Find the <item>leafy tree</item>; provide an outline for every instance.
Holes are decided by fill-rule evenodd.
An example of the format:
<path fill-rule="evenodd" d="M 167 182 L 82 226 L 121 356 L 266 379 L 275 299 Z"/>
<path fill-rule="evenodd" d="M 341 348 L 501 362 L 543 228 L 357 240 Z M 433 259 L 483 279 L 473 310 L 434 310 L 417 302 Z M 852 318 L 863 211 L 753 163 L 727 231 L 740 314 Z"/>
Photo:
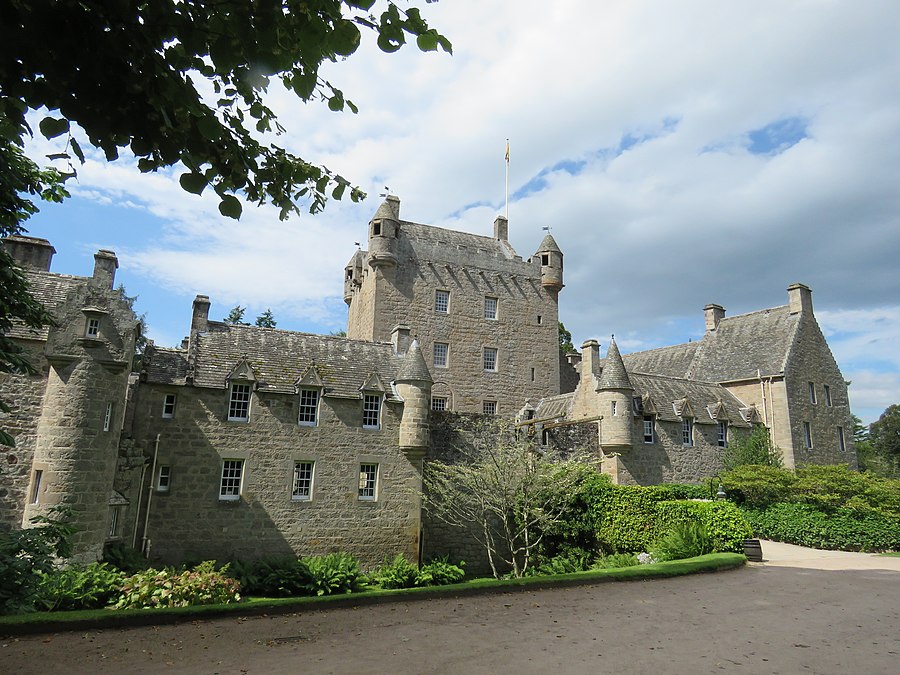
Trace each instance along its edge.
<path fill-rule="evenodd" d="M 878 420 L 869 426 L 869 436 L 872 452 L 872 463 L 879 465 L 880 472 L 889 475 L 900 475 L 900 404 L 894 404 L 887 407 Z"/>
<path fill-rule="evenodd" d="M 723 464 L 726 470 L 731 470 L 743 465 L 758 465 L 774 467 L 779 467 L 783 466 L 781 450 L 773 443 L 768 429 L 762 425 L 755 425 L 750 434 L 737 438 L 730 442 L 723 454 Z"/>
<path fill-rule="evenodd" d="M 559 332 L 559 344 L 560 354 L 564 356 L 565 354 L 573 353 L 577 351 L 572 343 L 572 337 L 571 332 L 567 330 L 562 322 L 560 321 L 558 326 Z"/>
<path fill-rule="evenodd" d="M 297 201 L 308 199 L 310 213 L 321 210 L 329 196 L 339 200 L 349 187 L 352 201 L 363 199 L 364 193 L 339 174 L 311 163 L 265 140 L 266 134 L 284 131 L 264 97 L 273 79 L 303 101 L 323 101 L 331 111 L 358 110 L 339 88 L 320 76 L 321 64 L 345 59 L 358 51 L 362 30 L 374 32 L 379 49 L 394 53 L 412 36 L 421 51 L 452 50 L 449 40 L 427 25 L 416 6 L 401 10 L 392 0 L 250 0 L 119 2 L 104 0 L 11 0 L 0 5 L 0 24 L 5 28 L 0 50 L 0 137 L 21 146 L 26 135 L 31 135 L 27 112 L 48 109 L 38 128 L 47 139 L 64 136 L 66 149 L 82 163 L 85 156 L 78 139 L 85 138 L 112 162 L 127 147 L 143 173 L 180 164 L 187 168 L 179 180 L 186 191 L 199 194 L 209 186 L 220 198 L 219 211 L 226 216 L 239 218 L 242 206 L 234 194 L 240 191 L 251 203 L 274 203 L 283 218 L 298 210 Z"/>
<path fill-rule="evenodd" d="M 242 320 L 245 314 L 246 308 L 239 305 L 237 305 L 230 310 L 228 315 L 224 318 L 224 322 L 228 324 L 241 325 L 248 325 L 250 324 Z"/>
<path fill-rule="evenodd" d="M 276 328 L 277 323 L 270 308 L 267 308 L 264 312 L 257 317 L 254 324 L 259 327 L 270 328 Z"/>

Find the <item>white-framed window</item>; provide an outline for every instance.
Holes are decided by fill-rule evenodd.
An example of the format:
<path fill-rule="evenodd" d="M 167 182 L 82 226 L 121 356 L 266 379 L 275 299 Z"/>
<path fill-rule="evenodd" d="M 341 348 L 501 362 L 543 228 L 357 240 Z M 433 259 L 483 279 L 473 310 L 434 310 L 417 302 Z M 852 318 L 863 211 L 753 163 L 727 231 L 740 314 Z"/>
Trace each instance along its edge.
<path fill-rule="evenodd" d="M 682 445 L 688 447 L 693 446 L 693 418 L 685 417 L 682 421 Z"/>
<path fill-rule="evenodd" d="M 156 480 L 156 492 L 167 492 L 170 490 L 171 478 L 171 465 L 159 465 L 158 468 Z"/>
<path fill-rule="evenodd" d="M 831 390 L 828 384 L 823 385 L 825 401 L 826 406 L 830 407 L 834 404 L 832 404 Z"/>
<path fill-rule="evenodd" d="M 40 493 L 42 481 L 43 470 L 39 469 L 36 469 L 33 474 L 32 487 L 29 500 L 31 504 L 40 504 Z"/>
<path fill-rule="evenodd" d="M 494 297 L 485 297 L 484 306 L 484 318 L 490 320 L 497 320 L 498 316 L 498 298 Z"/>
<path fill-rule="evenodd" d="M 317 416 L 320 394 L 319 389 L 301 389 L 299 393 L 300 397 L 299 401 L 298 424 L 302 426 L 316 426 L 317 422 Z"/>
<path fill-rule="evenodd" d="M 725 448 L 727 447 L 727 421 L 718 421 L 717 424 L 717 441 L 718 447 Z"/>
<path fill-rule="evenodd" d="M 654 428 L 653 417 L 646 414 L 643 418 L 643 443 L 654 443 Z"/>
<path fill-rule="evenodd" d="M 310 501 L 312 497 L 312 493 L 314 469 L 314 462 L 310 461 L 298 461 L 294 463 L 291 499 L 295 501 Z"/>
<path fill-rule="evenodd" d="M 243 459 L 225 459 L 222 464 L 222 468 L 219 497 L 220 500 L 232 501 L 240 499 L 244 461 Z"/>
<path fill-rule="evenodd" d="M 843 427 L 839 426 L 837 427 L 838 443 L 838 447 L 841 452 L 846 452 L 846 443 L 845 438 L 844 431 Z"/>
<path fill-rule="evenodd" d="M 363 428 L 374 429 L 378 429 L 380 425 L 381 394 L 365 394 L 363 401 Z"/>
<path fill-rule="evenodd" d="M 449 306 L 450 292 L 445 290 L 435 290 L 435 299 L 434 306 L 435 312 L 442 313 L 449 313 Z"/>
<path fill-rule="evenodd" d="M 441 396 L 432 396 L 431 403 L 431 409 L 435 411 L 445 411 L 449 408 L 447 408 L 448 401 L 447 397 Z"/>
<path fill-rule="evenodd" d="M 176 394 L 165 394 L 162 412 L 162 418 L 174 418 L 175 414 L 176 404 L 177 399 Z"/>
<path fill-rule="evenodd" d="M 108 538 L 118 538 L 120 535 L 120 518 L 121 506 L 111 506 L 109 510 L 110 517 L 109 522 Z"/>
<path fill-rule="evenodd" d="M 809 450 L 813 448 L 813 443 L 811 431 L 811 427 L 809 422 L 803 422 L 805 449 Z"/>
<path fill-rule="evenodd" d="M 112 422 L 114 406 L 112 402 L 107 402 L 104 417 L 103 428 L 103 432 L 109 432 L 112 426 Z"/>
<path fill-rule="evenodd" d="M 497 415 L 497 401 L 485 400 L 483 403 L 483 414 L 488 415 Z"/>
<path fill-rule="evenodd" d="M 496 348 L 485 347 L 483 351 L 483 370 L 491 372 L 496 372 L 498 369 L 498 365 L 497 361 L 498 351 Z"/>
<path fill-rule="evenodd" d="M 377 497 L 378 477 L 378 463 L 360 463 L 358 487 L 358 499 L 362 501 L 375 501 Z"/>
<path fill-rule="evenodd" d="M 435 342 L 433 346 L 433 363 L 435 367 L 444 368 L 448 367 L 449 345 L 448 343 Z"/>
<path fill-rule="evenodd" d="M 808 382 L 808 386 L 809 400 L 811 404 L 816 404 L 817 402 L 816 389 L 813 381 Z"/>
<path fill-rule="evenodd" d="M 100 328 L 100 319 L 95 317 L 89 317 L 86 323 L 85 336 L 89 338 L 96 338 L 99 336 Z"/>
<path fill-rule="evenodd" d="M 230 390 L 228 417 L 228 421 L 248 422 L 250 406 L 252 385 L 244 383 L 232 383 Z"/>

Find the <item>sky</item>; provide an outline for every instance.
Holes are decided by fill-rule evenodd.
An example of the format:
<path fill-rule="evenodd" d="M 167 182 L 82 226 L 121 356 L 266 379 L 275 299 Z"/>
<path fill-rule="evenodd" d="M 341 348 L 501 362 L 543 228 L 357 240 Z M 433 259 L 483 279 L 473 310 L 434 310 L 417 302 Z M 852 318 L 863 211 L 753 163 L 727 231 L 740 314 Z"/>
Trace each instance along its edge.
<path fill-rule="evenodd" d="M 850 389 L 852 410 L 869 424 L 900 397 L 900 40 L 900 4 L 893 0 L 758 0 L 753 3 L 715 0 L 609 0 L 593 3 L 564 0 L 443 0 L 421 5 L 424 17 L 452 41 L 455 54 L 419 53 L 413 46 L 391 55 L 379 53 L 370 34 L 352 58 L 326 67 L 323 73 L 359 107 L 359 114 L 330 112 L 324 104 L 304 105 L 274 83 L 267 99 L 287 131 L 277 141 L 306 159 L 338 171 L 370 195 L 361 205 L 331 201 L 323 214 L 279 221 L 276 209 L 246 205 L 240 222 L 220 217 L 214 195 L 192 196 L 178 187 L 179 169 L 142 176 L 127 156 L 110 165 L 91 152 L 63 205 L 46 205 L 27 225 L 30 234 L 50 239 L 57 251 L 53 271 L 89 276 L 98 248 L 114 249 L 120 261 L 118 276 L 149 324 L 149 335 L 158 345 L 175 346 L 189 330 L 192 300 L 197 293 L 210 295 L 213 320 L 240 304 L 250 321 L 270 307 L 280 328 L 320 333 L 344 329 L 348 310 L 342 299 L 343 271 L 387 189 L 401 199 L 401 219 L 490 235 L 494 218 L 506 211 L 506 138 L 510 145 L 508 213 L 511 243 L 524 258 L 535 252 L 547 226 L 564 252 L 565 287 L 560 295 L 560 316 L 577 344 L 594 337 L 606 348 L 612 333 L 624 353 L 702 338 L 704 304 L 719 303 L 732 315 L 787 303 L 787 286 L 798 281 L 812 287 L 815 313 Z M 51 142 L 35 139 L 28 148 L 34 158 L 61 151 L 62 137 Z"/>

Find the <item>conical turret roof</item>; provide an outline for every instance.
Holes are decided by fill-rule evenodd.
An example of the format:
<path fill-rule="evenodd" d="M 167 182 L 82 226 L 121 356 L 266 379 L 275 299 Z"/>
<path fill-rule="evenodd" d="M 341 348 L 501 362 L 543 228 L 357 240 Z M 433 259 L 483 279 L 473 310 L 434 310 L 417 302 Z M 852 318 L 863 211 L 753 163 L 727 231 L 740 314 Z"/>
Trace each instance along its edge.
<path fill-rule="evenodd" d="M 624 365 L 623 360 L 614 339 L 612 337 L 608 350 L 599 385 L 597 390 L 612 389 L 628 390 L 633 388 Z"/>
<path fill-rule="evenodd" d="M 557 252 L 561 254 L 562 252 L 552 235 L 548 233 L 543 239 L 538 249 L 538 252 L 546 252 L 548 251 Z"/>
<path fill-rule="evenodd" d="M 418 340 L 413 340 L 397 374 L 396 381 L 410 381 L 433 382 L 420 348 Z"/>
<path fill-rule="evenodd" d="M 398 220 L 399 218 L 399 198 L 392 195 L 388 195 L 378 208 L 372 219 L 373 220 L 383 219 Z"/>

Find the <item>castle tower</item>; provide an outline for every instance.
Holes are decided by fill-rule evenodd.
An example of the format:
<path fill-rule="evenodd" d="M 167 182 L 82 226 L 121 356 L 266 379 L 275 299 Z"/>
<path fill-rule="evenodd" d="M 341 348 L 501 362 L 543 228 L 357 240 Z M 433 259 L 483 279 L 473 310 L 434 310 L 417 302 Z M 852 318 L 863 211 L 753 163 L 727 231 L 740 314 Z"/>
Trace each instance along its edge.
<path fill-rule="evenodd" d="M 622 448 L 630 448 L 632 444 L 632 399 L 634 391 L 616 343 L 613 337 L 610 343 L 597 390 L 598 394 L 601 418 L 600 443 L 603 450 Z"/>
<path fill-rule="evenodd" d="M 535 255 L 539 256 L 541 269 L 541 284 L 556 300 L 560 290 L 564 287 L 563 278 L 563 254 L 552 236 L 548 233 L 542 241 Z"/>
<path fill-rule="evenodd" d="M 368 263 L 373 270 L 382 267 L 394 267 L 397 263 L 397 246 L 399 234 L 399 217 L 400 201 L 398 197 L 389 194 L 376 212 L 369 224 L 368 242 L 369 250 Z"/>
<path fill-rule="evenodd" d="M 405 400 L 400 427 L 399 442 L 400 448 L 410 459 L 423 457 L 429 445 L 429 417 L 432 380 L 417 340 L 413 340 L 397 375 L 396 384 L 398 394 Z"/>

